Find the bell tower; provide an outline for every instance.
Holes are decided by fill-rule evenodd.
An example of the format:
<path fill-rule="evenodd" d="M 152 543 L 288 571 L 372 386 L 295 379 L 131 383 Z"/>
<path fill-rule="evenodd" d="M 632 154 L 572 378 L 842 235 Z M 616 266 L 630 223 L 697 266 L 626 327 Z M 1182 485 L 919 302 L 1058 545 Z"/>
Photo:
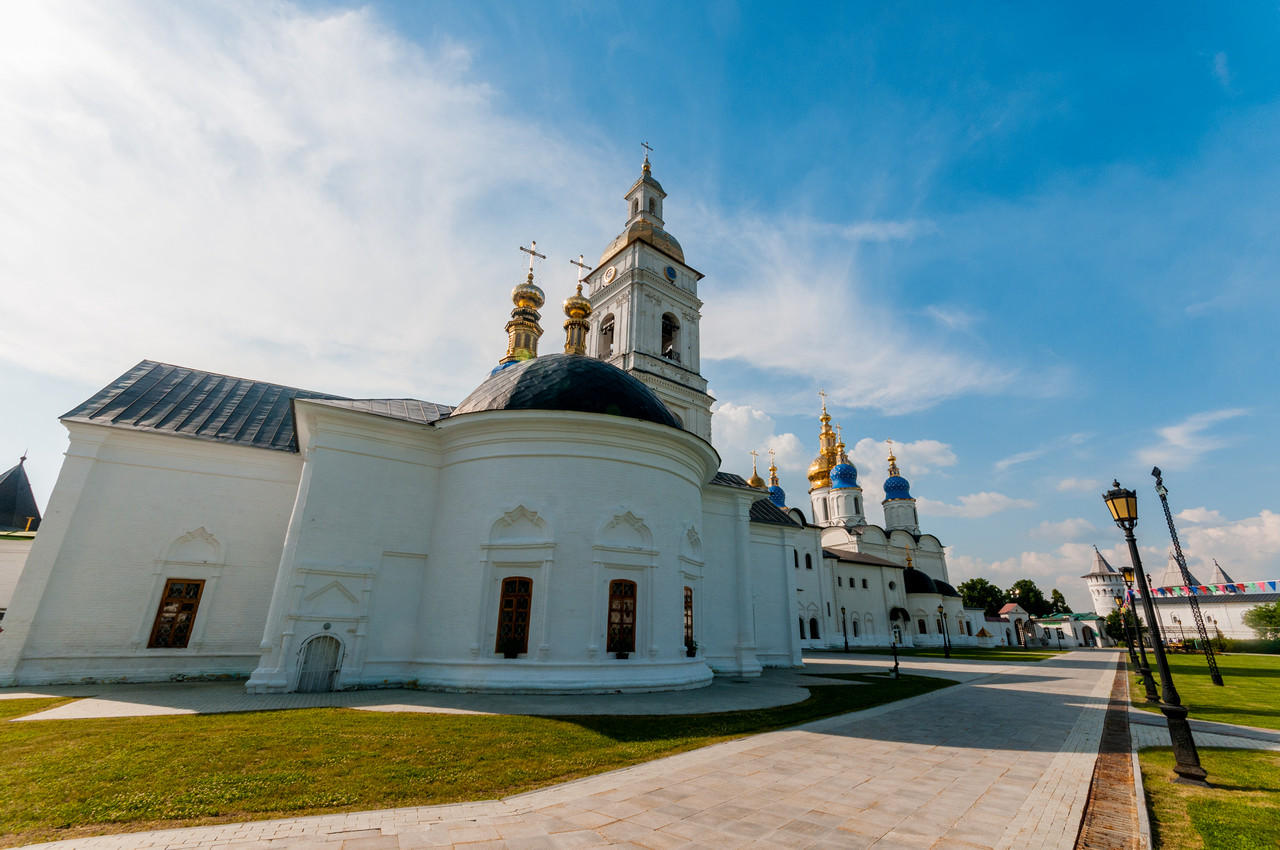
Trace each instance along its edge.
<path fill-rule="evenodd" d="M 687 430 L 710 442 L 712 397 L 707 393 L 707 381 L 700 373 L 699 327 L 701 302 L 697 296 L 697 283 L 704 275 L 686 264 L 682 246 L 663 229 L 663 204 L 667 194 L 652 174 L 646 147 L 641 176 L 625 194 L 628 214 L 625 230 L 604 250 L 600 262 L 584 280 L 591 307 L 587 353 L 622 368 L 649 386 Z"/>

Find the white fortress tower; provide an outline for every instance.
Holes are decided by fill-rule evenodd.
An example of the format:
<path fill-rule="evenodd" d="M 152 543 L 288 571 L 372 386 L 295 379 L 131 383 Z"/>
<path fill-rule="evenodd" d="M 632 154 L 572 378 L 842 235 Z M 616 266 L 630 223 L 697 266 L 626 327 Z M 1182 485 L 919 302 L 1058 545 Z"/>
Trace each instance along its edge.
<path fill-rule="evenodd" d="M 587 352 L 632 374 L 653 390 L 686 429 L 710 442 L 712 397 L 707 393 L 707 381 L 700 373 L 699 323 L 701 302 L 697 296 L 697 283 L 704 275 L 687 265 L 680 244 L 663 229 L 662 207 L 666 194 L 654 177 L 646 154 L 641 175 L 625 195 L 629 214 L 626 229 L 607 246 L 598 265 L 585 279 L 592 309 Z"/>
<path fill-rule="evenodd" d="M 1126 588 L 1122 575 L 1109 564 L 1095 546 L 1095 555 L 1091 571 L 1082 577 L 1086 582 L 1096 614 L 1105 617 L 1116 608 L 1115 596 L 1124 596 Z"/>

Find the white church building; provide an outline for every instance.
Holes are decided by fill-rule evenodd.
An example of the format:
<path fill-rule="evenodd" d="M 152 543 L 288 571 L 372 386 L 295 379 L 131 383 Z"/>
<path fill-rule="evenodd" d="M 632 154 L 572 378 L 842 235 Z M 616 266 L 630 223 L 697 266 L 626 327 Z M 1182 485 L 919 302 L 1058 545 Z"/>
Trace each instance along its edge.
<path fill-rule="evenodd" d="M 965 608 L 949 583 L 943 545 L 920 530 L 915 501 L 890 452 L 883 525 L 870 524 L 856 475 L 822 405 L 819 455 L 809 472 L 811 517 L 788 505 L 771 464 L 772 486 L 725 472 L 711 441 L 712 400 L 700 371 L 698 273 L 663 226 L 664 193 L 646 161 L 627 194 L 627 225 L 565 303 L 564 353 L 538 354 L 544 295 L 531 270 L 514 291 L 506 352 L 493 372 L 456 406 L 406 399 L 353 399 L 144 360 L 63 417 L 70 446 L 0 631 L 0 685 L 247 677 L 250 693 L 399 686 L 494 692 L 618 692 L 696 688 L 718 675 L 753 676 L 766 667 L 801 665 L 801 648 L 976 643 L 983 612 Z"/>

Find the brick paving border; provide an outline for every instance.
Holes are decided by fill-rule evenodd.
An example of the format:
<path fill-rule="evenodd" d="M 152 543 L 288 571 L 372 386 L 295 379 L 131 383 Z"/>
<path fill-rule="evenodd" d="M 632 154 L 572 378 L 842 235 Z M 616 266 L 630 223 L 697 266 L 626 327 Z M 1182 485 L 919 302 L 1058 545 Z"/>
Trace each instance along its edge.
<path fill-rule="evenodd" d="M 1129 706 L 1127 668 L 1122 657 L 1117 665 L 1084 814 L 1075 846 L 1076 850 L 1142 850 L 1142 843 L 1128 719 Z"/>

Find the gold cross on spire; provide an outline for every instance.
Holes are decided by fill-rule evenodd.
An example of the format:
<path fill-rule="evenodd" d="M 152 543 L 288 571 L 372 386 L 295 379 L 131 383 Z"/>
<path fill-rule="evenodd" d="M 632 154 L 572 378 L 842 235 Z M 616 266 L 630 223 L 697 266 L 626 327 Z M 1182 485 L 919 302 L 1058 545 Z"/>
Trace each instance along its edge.
<path fill-rule="evenodd" d="M 769 448 L 768 453 L 770 456 L 772 466 L 774 464 L 775 456 L 775 450 Z"/>
<path fill-rule="evenodd" d="M 755 467 L 757 458 L 759 453 L 755 450 L 753 450 L 748 453 L 753 457 L 753 470 Z"/>
<path fill-rule="evenodd" d="M 646 142 L 641 142 L 642 146 L 646 151 L 645 155 L 645 159 L 648 160 L 648 154 L 652 152 L 653 148 Z"/>
<path fill-rule="evenodd" d="M 822 402 L 823 410 L 826 411 L 826 404 L 827 394 L 824 389 L 820 388 L 818 392 L 819 396 L 822 398 Z"/>
<path fill-rule="evenodd" d="M 520 246 L 519 250 L 530 255 L 529 258 L 529 266 L 528 271 L 531 276 L 533 272 L 535 258 L 546 260 L 546 255 L 536 252 L 536 241 L 531 241 L 531 247 L 527 248 Z"/>
<path fill-rule="evenodd" d="M 578 259 L 576 261 L 572 260 L 568 261 L 572 264 L 579 267 L 578 280 L 578 284 L 582 283 L 586 274 L 592 270 L 592 267 L 588 266 L 584 263 L 584 255 L 580 254 Z"/>

